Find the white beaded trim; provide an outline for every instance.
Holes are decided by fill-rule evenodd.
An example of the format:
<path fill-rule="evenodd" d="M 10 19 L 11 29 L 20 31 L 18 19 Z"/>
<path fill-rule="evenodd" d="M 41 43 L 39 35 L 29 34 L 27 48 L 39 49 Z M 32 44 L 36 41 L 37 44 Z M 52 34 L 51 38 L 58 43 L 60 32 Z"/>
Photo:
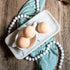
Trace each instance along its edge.
<path fill-rule="evenodd" d="M 58 45 L 58 46 L 61 51 L 61 56 L 59 66 L 60 69 L 62 67 L 62 63 L 64 58 L 64 51 L 60 44 L 59 43 L 59 42 L 52 41 L 54 42 L 50 42 L 47 46 L 46 50 L 41 54 L 33 58 L 27 56 L 25 59 L 30 61 L 34 61 L 42 57 L 42 56 L 47 54 L 49 50 L 51 45 L 54 44 Z"/>
<path fill-rule="evenodd" d="M 20 15 L 19 15 L 13 19 L 13 21 L 10 26 L 8 32 L 9 33 L 10 33 L 12 28 L 15 24 L 15 23 L 19 18 L 23 18 L 23 17 L 28 19 L 32 18 L 28 16 L 24 14 L 25 15 L 22 14 Z"/>
<path fill-rule="evenodd" d="M 25 14 L 23 15 L 22 13 L 20 16 L 19 14 L 16 18 L 15 16 L 15 20 L 14 18 L 13 21 L 10 26 L 8 32 L 9 34 L 11 31 L 11 30 L 15 23 L 19 18 L 23 18 L 24 17 L 28 19 L 32 18 L 30 17 Z M 37 9 L 36 13 L 38 13 L 40 9 L 39 8 L 39 0 L 36 0 L 36 5 Z"/>
<path fill-rule="evenodd" d="M 40 9 L 39 8 L 39 0 L 36 0 L 36 4 L 37 10 L 36 12 L 38 13 Z"/>

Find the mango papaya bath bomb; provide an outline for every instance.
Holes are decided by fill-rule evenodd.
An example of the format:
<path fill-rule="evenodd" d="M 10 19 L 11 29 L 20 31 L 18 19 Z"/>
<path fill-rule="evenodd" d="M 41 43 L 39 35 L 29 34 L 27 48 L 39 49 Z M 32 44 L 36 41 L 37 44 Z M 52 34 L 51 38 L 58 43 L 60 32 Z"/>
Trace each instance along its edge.
<path fill-rule="evenodd" d="M 23 37 L 18 37 L 17 42 L 18 46 L 21 48 L 27 48 L 30 44 L 30 39 Z"/>
<path fill-rule="evenodd" d="M 43 23 L 39 23 L 37 27 L 38 32 L 42 33 L 46 33 L 50 31 L 50 27 L 48 23 L 42 22 Z"/>
<path fill-rule="evenodd" d="M 35 28 L 31 26 L 27 26 L 24 31 L 25 36 L 28 38 L 33 38 L 34 37 L 36 33 Z"/>

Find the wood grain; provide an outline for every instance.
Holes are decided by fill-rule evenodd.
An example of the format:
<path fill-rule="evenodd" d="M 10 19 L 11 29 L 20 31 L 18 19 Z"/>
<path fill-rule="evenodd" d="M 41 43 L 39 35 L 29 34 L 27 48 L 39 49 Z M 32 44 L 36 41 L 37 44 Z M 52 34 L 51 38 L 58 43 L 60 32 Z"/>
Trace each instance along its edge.
<path fill-rule="evenodd" d="M 18 0 L 0 0 L 0 70 L 34 70 L 36 69 L 36 65 L 35 62 L 29 62 L 23 59 L 24 60 L 17 60 L 12 54 L 6 45 L 4 41 L 4 40 L 7 35 L 7 29 L 13 17 L 18 14 L 18 12 L 23 5 L 24 5 L 27 0 L 20 0 L 22 1 Z M 59 1 L 57 0 L 46 0 L 46 2 L 44 8 L 45 9 L 50 11 L 51 13 L 59 23 L 61 27 L 61 31 L 55 36 L 56 40 L 60 42 L 62 45 L 64 49 L 65 53 L 65 57 L 62 69 L 60 70 L 70 70 L 70 5 L 65 5 Z"/>
<path fill-rule="evenodd" d="M 70 5 L 70 0 L 59 0 L 65 3 L 69 3 Z"/>

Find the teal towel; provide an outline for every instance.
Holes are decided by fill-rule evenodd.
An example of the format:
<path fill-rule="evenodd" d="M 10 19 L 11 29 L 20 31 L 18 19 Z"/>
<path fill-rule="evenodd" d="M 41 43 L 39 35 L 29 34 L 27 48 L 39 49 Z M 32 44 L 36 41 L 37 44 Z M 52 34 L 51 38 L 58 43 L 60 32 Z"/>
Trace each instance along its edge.
<path fill-rule="evenodd" d="M 28 0 L 28 2 L 23 6 L 18 15 L 25 14 L 30 16 L 31 17 L 35 15 L 36 13 L 36 0 Z M 18 20 L 18 24 L 17 25 L 18 27 L 27 21 L 29 20 L 25 18 L 22 18 Z M 40 11 L 38 12 L 42 11 L 43 6 L 45 2 L 45 0 L 40 0 Z"/>
<path fill-rule="evenodd" d="M 37 70 L 54 70 L 55 67 L 57 63 L 58 57 L 58 50 L 57 46 L 53 44 L 52 46 L 51 44 L 51 47 L 48 53 L 36 61 L 37 65 Z M 31 16 L 31 17 L 35 15 L 36 11 L 36 0 L 29 0 L 22 8 L 20 11 L 18 15 L 25 14 Z M 52 41 L 56 41 L 54 40 L 56 39 L 52 38 L 50 39 L 38 48 L 31 53 L 31 56 L 34 57 L 43 52 L 43 50 L 44 52 L 46 48 L 48 43 Z M 18 22 L 17 27 L 18 27 L 27 21 L 29 20 L 25 18 L 21 18 L 16 22 Z M 40 3 L 40 11 L 38 12 L 41 12 L 44 4 L 45 2 L 45 0 L 40 0 L 39 5 Z"/>
<path fill-rule="evenodd" d="M 47 54 L 42 57 L 36 61 L 37 65 L 37 70 L 54 70 L 55 67 L 57 63 L 58 59 L 58 50 L 56 45 L 54 44 L 52 45 L 51 45 L 50 49 Z M 54 41 L 56 40 L 53 38 L 52 38 L 47 41 L 42 45 L 34 51 L 31 53 L 31 56 L 35 57 L 36 56 L 44 51 L 45 51 L 46 48 L 49 42 Z"/>

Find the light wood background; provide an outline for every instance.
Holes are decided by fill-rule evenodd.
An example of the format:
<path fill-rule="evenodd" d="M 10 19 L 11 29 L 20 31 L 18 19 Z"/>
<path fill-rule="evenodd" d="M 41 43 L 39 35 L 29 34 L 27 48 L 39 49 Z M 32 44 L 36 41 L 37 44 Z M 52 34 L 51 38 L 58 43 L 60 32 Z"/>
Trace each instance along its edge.
<path fill-rule="evenodd" d="M 34 70 L 36 69 L 36 65 L 35 62 L 29 62 L 23 59 L 24 60 L 17 60 L 13 55 L 5 44 L 4 40 L 7 35 L 7 29 L 13 17 L 18 14 L 18 12 L 20 9 L 24 4 L 27 0 L 0 0 L 0 70 Z M 44 8 L 45 9 L 50 11 L 51 13 L 59 23 L 61 27 L 61 31 L 55 36 L 56 40 L 60 42 L 62 45 L 64 49 L 65 53 L 65 58 L 63 64 L 63 66 L 61 70 L 70 70 L 70 5 L 63 3 L 57 0 L 46 0 L 46 2 Z M 47 70 L 47 68 L 45 69 Z"/>

